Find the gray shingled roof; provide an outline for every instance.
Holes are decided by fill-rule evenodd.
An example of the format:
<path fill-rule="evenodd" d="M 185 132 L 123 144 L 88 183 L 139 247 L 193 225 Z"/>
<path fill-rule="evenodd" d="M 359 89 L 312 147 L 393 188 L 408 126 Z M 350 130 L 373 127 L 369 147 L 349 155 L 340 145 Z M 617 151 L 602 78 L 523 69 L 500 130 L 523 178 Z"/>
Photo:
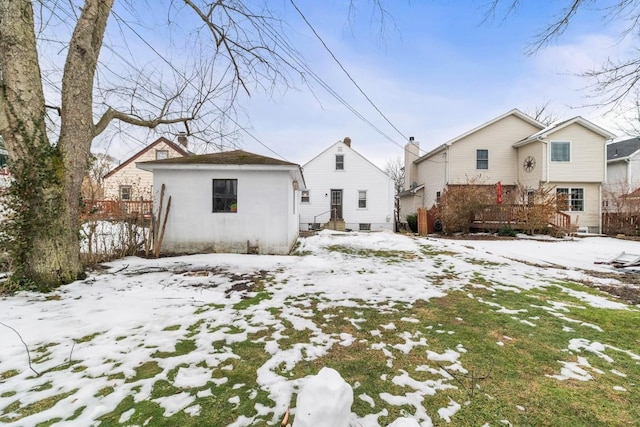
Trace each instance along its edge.
<path fill-rule="evenodd" d="M 607 160 L 613 160 L 627 157 L 633 154 L 640 149 L 640 137 L 635 137 L 633 138 L 608 144 L 607 147 Z"/>
<path fill-rule="evenodd" d="M 180 157 L 144 162 L 141 164 L 185 164 L 200 164 L 223 165 L 281 165 L 298 166 L 297 164 L 240 150 L 233 150 L 224 152 Z"/>

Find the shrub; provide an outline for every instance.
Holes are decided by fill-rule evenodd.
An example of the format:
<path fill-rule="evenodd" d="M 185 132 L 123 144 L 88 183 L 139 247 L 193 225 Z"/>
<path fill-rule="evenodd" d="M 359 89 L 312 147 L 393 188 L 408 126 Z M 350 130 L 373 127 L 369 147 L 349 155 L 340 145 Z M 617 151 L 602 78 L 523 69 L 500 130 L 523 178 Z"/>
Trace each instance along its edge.
<path fill-rule="evenodd" d="M 406 216 L 406 219 L 409 227 L 412 232 L 417 233 L 418 229 L 418 224 L 417 215 L 415 214 L 411 214 Z"/>
<path fill-rule="evenodd" d="M 516 237 L 517 233 L 517 231 L 507 225 L 505 225 L 498 230 L 497 234 L 498 236 L 507 237 Z"/>

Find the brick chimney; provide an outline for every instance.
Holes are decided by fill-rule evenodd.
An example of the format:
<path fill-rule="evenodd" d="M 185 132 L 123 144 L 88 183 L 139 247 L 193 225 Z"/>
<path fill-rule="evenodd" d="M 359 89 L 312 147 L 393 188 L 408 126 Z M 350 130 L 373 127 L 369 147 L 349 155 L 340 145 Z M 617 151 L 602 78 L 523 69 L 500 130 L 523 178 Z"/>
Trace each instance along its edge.
<path fill-rule="evenodd" d="M 188 146 L 188 139 L 186 133 L 187 132 L 182 131 L 178 133 L 177 142 L 180 144 L 186 149 Z"/>
<path fill-rule="evenodd" d="M 346 146 L 351 147 L 351 138 L 347 136 L 343 140 L 343 142 Z"/>

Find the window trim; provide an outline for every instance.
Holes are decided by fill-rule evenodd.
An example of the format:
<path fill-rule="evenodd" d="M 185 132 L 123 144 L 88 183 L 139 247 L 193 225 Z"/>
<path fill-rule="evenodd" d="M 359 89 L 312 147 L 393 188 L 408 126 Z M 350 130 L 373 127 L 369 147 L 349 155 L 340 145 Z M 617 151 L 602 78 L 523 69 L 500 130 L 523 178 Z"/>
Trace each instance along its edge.
<path fill-rule="evenodd" d="M 367 190 L 358 190 L 358 209 L 367 209 Z M 361 196 L 364 195 L 364 197 Z"/>
<path fill-rule="evenodd" d="M 371 223 L 359 223 L 359 231 L 371 231 Z"/>
<path fill-rule="evenodd" d="M 335 157 L 335 170 L 338 171 L 338 170 L 342 171 L 346 170 L 344 168 L 344 154 L 336 154 Z"/>
<path fill-rule="evenodd" d="M 238 178 L 212 178 L 212 213 L 237 213 L 238 189 Z M 217 198 L 216 195 L 216 181 L 225 181 L 225 188 L 227 186 L 226 182 L 231 182 L 232 190 L 236 194 L 219 193 Z M 223 202 L 223 209 L 216 209 L 216 200 L 225 200 L 226 198 L 227 202 Z M 233 203 L 228 203 L 229 200 Z M 228 188 L 224 189 L 228 191 Z"/>
<path fill-rule="evenodd" d="M 155 159 L 158 160 L 164 160 L 169 158 L 169 151 L 167 150 L 162 150 L 156 149 L 155 154 Z M 160 152 L 161 153 L 165 153 L 165 157 L 159 157 Z"/>
<path fill-rule="evenodd" d="M 549 148 L 549 158 L 551 162 L 562 163 L 567 163 L 571 162 L 571 158 L 572 146 L 571 141 L 568 141 L 559 140 L 555 141 L 550 141 Z M 568 146 L 568 159 L 566 160 L 561 160 L 555 159 L 554 161 L 554 149 L 553 151 L 554 144 L 556 145 L 560 144 Z"/>
<path fill-rule="evenodd" d="M 476 169 L 479 170 L 488 170 L 489 168 L 489 150 L 487 149 L 477 149 L 476 152 Z M 486 153 L 486 158 L 481 158 L 480 155 L 482 153 Z M 480 166 L 485 164 L 486 161 L 486 167 L 482 167 Z"/>
<path fill-rule="evenodd" d="M 310 203 L 310 190 L 302 190 L 301 193 L 301 203 Z M 306 192 L 306 196 L 305 194 Z"/>
<path fill-rule="evenodd" d="M 125 200 L 130 201 L 128 200 L 133 200 L 132 194 L 133 192 L 132 185 L 120 185 L 119 188 L 119 199 L 121 200 Z M 129 197 L 124 199 L 122 189 L 128 189 L 129 195 Z"/>

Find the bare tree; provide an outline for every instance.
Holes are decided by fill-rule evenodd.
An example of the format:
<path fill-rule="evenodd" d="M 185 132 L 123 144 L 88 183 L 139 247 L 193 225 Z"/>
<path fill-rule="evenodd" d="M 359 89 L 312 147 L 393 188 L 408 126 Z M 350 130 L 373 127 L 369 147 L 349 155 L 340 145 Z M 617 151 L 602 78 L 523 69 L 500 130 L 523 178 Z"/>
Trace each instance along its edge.
<path fill-rule="evenodd" d="M 14 179 L 7 204 L 11 217 L 1 234 L 15 266 L 13 280 L 45 289 L 83 277 L 84 272 L 79 253 L 80 204 L 82 181 L 91 162 L 91 145 L 95 138 L 114 128 L 141 127 L 151 129 L 162 127 L 168 132 L 186 131 L 192 140 L 210 141 L 226 133 L 239 95 L 272 88 L 277 84 L 288 86 L 294 77 L 304 80 L 303 60 L 286 38 L 286 27 L 269 8 L 268 1 L 248 2 L 237 0 L 160 0 L 152 2 L 119 2 L 114 6 L 114 0 L 70 0 L 64 1 L 0 0 L 0 134 L 6 143 Z M 150 8 L 164 10 L 162 14 L 150 13 Z M 370 0 L 373 7 L 380 6 L 380 0 Z M 162 40 L 161 44 L 149 42 L 152 38 Z"/>
<path fill-rule="evenodd" d="M 616 0 L 612 2 L 588 0 L 566 0 L 558 3 L 558 10 L 553 19 L 542 26 L 527 50 L 527 54 L 533 54 L 551 43 L 563 34 L 577 15 L 583 10 L 591 8 L 601 14 L 603 25 L 614 23 L 620 27 L 620 37 L 638 37 L 640 28 L 640 0 Z M 594 96 L 602 97 L 602 104 L 614 108 L 620 106 L 629 96 L 633 96 L 640 87 L 640 52 L 636 48 L 635 56 L 619 59 L 610 58 L 598 68 L 586 71 L 581 75 L 590 81 L 590 87 Z M 509 14 L 517 13 L 519 6 L 527 0 L 490 0 L 485 19 L 500 15 L 506 18 Z"/>
<path fill-rule="evenodd" d="M 94 200 L 103 198 L 104 196 L 103 177 L 117 164 L 117 160 L 113 157 L 105 153 L 96 153 L 91 155 L 91 164 L 83 180 L 82 197 L 85 199 Z"/>
<path fill-rule="evenodd" d="M 385 172 L 390 176 L 394 183 L 395 201 L 394 211 L 395 223 L 395 231 L 398 231 L 398 227 L 400 223 L 400 193 L 404 190 L 405 177 L 405 173 L 402 160 L 398 157 L 388 160 L 388 161 L 385 167 Z"/>
<path fill-rule="evenodd" d="M 559 115 L 551 110 L 550 105 L 551 101 L 547 100 L 541 104 L 537 104 L 532 111 L 525 111 L 525 113 L 539 122 L 544 124 L 544 125 L 548 126 L 555 122 L 559 119 Z"/>

